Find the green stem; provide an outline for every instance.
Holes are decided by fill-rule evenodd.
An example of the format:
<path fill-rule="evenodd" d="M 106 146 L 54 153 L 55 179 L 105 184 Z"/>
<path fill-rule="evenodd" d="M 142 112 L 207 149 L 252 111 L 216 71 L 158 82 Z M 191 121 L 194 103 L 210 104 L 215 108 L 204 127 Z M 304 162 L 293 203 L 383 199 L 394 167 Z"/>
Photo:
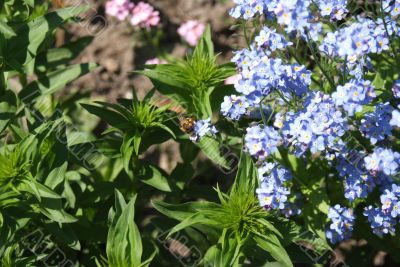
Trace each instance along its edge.
<path fill-rule="evenodd" d="M 4 95 L 4 94 L 6 90 L 6 86 L 7 86 L 5 74 L 1 68 L 0 69 L 0 96 Z"/>
<path fill-rule="evenodd" d="M 142 31 L 144 34 L 146 40 L 152 47 L 155 50 L 158 57 L 163 54 L 162 53 L 160 50 L 159 44 L 158 40 L 157 40 L 152 36 L 151 31 L 150 29 L 143 29 Z"/>
<path fill-rule="evenodd" d="M 276 90 L 276 91 L 278 94 L 282 99 L 289 107 L 293 107 L 293 106 L 284 96 L 279 90 Z"/>
<path fill-rule="evenodd" d="M 335 87 L 335 84 L 331 77 L 330 77 L 326 71 L 322 66 L 313 47 L 312 46 L 311 40 L 308 35 L 307 38 L 307 43 L 313 56 L 314 60 L 320 69 L 321 71 L 328 81 L 332 89 L 336 88 Z"/>
<path fill-rule="evenodd" d="M 267 121 L 267 125 L 272 118 L 274 114 L 276 107 L 276 102 L 274 102 L 271 113 Z"/>
<path fill-rule="evenodd" d="M 383 6 L 383 4 L 381 0 L 380 6 L 381 14 L 381 18 L 383 22 L 384 27 L 388 38 L 389 40 L 389 44 L 392 51 L 393 55 L 397 58 L 396 50 L 394 46 L 393 47 L 393 42 L 391 40 L 387 26 L 387 24 L 385 18 Z"/>
<path fill-rule="evenodd" d="M 248 48 L 250 48 L 251 44 L 249 38 L 247 34 L 247 30 L 246 25 L 247 22 L 243 22 L 242 24 L 242 28 L 244 33 L 245 40 Z"/>
<path fill-rule="evenodd" d="M 260 107 L 261 117 L 263 122 L 266 127 L 268 123 L 268 122 L 265 117 L 263 108 L 262 101 L 261 100 L 260 105 L 259 109 Z"/>

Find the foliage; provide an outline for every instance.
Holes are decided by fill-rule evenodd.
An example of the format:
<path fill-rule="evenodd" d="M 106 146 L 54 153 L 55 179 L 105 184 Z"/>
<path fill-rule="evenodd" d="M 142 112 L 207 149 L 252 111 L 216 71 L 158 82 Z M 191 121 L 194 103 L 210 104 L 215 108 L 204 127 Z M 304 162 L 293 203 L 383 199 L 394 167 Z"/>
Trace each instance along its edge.
<path fill-rule="evenodd" d="M 56 32 L 62 29 L 68 33 L 71 24 L 83 22 L 80 17 L 89 7 L 78 5 L 58 9 L 47 0 L 4 0 L 0 7 L 0 266 L 114 266 L 118 267 L 175 266 L 287 266 L 329 264 L 337 245 L 350 239 L 366 241 L 344 258 L 349 265 L 359 264 L 364 256 L 364 266 L 373 266 L 365 256 L 383 250 L 388 261 L 399 262 L 398 220 L 400 216 L 400 191 L 397 174 L 400 165 L 399 142 L 400 112 L 398 108 L 400 93 L 398 56 L 399 44 L 399 1 L 384 1 L 380 4 L 335 1 L 304 1 L 238 1 L 230 14 L 240 20 L 238 26 L 248 46 L 234 55 L 233 64 L 220 64 L 212 41 L 211 27 L 207 27 L 197 45 L 184 59 L 168 58 L 167 64 L 145 65 L 133 73 L 148 76 L 155 87 L 141 99 L 134 88 L 131 99 L 118 99 L 115 103 L 91 100 L 89 92 L 75 91 L 72 82 L 97 68 L 96 63 L 73 63 L 94 37 L 82 37 L 56 47 Z M 155 159 L 165 141 L 179 147 L 179 162 L 173 162 L 170 170 L 163 169 Z M 152 8 L 145 22 L 158 25 L 158 12 Z M 226 79 L 237 73 L 241 74 L 234 85 L 226 84 Z M 126 0 L 123 8 L 150 7 L 142 4 L 131 5 Z M 358 161 L 349 162 L 354 155 Z"/>

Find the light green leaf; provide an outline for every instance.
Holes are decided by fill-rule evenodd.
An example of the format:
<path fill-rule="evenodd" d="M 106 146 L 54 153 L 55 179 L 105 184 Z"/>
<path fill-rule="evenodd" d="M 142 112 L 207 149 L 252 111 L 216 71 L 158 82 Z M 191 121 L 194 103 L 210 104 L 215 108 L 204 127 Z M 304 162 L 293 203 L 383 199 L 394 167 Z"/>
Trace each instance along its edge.
<path fill-rule="evenodd" d="M 257 234 L 253 236 L 254 241 L 263 249 L 271 254 L 272 257 L 283 264 L 283 266 L 292 267 L 293 265 L 288 254 L 281 244 L 279 240 L 275 234 L 266 232 L 266 233 L 261 234 Z"/>
<path fill-rule="evenodd" d="M 67 213 L 63 210 L 46 208 L 47 207 L 39 207 L 40 210 L 42 214 L 43 214 L 50 219 L 56 222 L 61 223 L 73 223 L 78 221 L 78 219 L 71 215 Z"/>
<path fill-rule="evenodd" d="M 140 178 L 142 182 L 155 188 L 165 192 L 171 192 L 171 188 L 169 184 L 168 180 L 166 176 L 162 170 L 156 166 L 149 164 L 145 164 L 144 169 L 144 175 L 140 177 Z"/>
<path fill-rule="evenodd" d="M 171 229 L 167 236 L 167 238 L 180 231 L 188 227 L 194 226 L 197 225 L 216 226 L 221 226 L 219 222 L 213 219 L 210 219 L 200 213 L 196 213 L 182 221 Z"/>
<path fill-rule="evenodd" d="M 55 187 L 64 181 L 66 170 L 67 172 L 68 162 L 66 162 L 62 165 L 52 170 L 48 176 L 45 181 L 45 185 L 52 189 L 55 189 Z"/>
<path fill-rule="evenodd" d="M 69 83 L 84 75 L 97 68 L 97 64 L 87 63 L 82 64 L 78 64 L 67 67 L 63 69 L 57 70 L 49 74 L 45 77 L 39 78 L 38 80 L 31 83 L 23 89 L 19 94 L 19 98 L 25 103 L 30 103 L 35 99 L 41 96 L 49 95 L 65 87 Z"/>
<path fill-rule="evenodd" d="M 214 138 L 207 136 L 203 136 L 205 137 L 202 137 L 198 144 L 199 147 L 206 156 L 216 164 L 228 169 L 230 168 L 226 159 L 221 156 L 220 149 L 220 143 L 216 140 Z"/>
<path fill-rule="evenodd" d="M 7 23 L 1 20 L 0 21 L 0 33 L 2 33 L 7 39 L 16 35 L 16 34 L 13 29 L 9 26 L 8 27 Z"/>
<path fill-rule="evenodd" d="M 167 216 L 176 220 L 182 221 L 193 215 L 199 211 L 205 209 L 210 210 L 220 208 L 220 205 L 212 202 L 201 201 L 184 203 L 185 204 L 170 204 L 159 201 L 152 201 L 153 207 L 161 213 Z"/>
<path fill-rule="evenodd" d="M 64 23 L 69 19 L 78 15 L 88 9 L 88 6 L 80 5 L 78 6 L 74 6 L 58 10 L 37 18 L 31 21 L 27 24 L 20 27 L 16 33 L 16 36 L 8 40 L 4 49 L 4 55 L 6 62 L 10 65 L 12 70 L 16 66 L 20 66 L 24 65 L 33 59 L 36 55 L 40 46 L 45 40 L 48 35 L 52 33 L 54 29 L 55 29 Z"/>
<path fill-rule="evenodd" d="M 116 192 L 116 207 L 117 211 L 112 221 L 112 224 L 108 233 L 106 250 L 109 263 L 110 266 L 117 267 L 141 266 L 142 248 L 142 243 L 139 231 L 134 221 L 136 196 L 134 196 L 126 206 L 122 196 L 119 192 Z"/>

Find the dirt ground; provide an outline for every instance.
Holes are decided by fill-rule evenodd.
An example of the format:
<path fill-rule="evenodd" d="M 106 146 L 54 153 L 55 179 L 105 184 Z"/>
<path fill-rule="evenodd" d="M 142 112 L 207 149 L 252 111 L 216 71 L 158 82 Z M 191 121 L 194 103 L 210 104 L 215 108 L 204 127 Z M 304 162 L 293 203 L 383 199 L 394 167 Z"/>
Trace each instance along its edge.
<path fill-rule="evenodd" d="M 112 101 L 129 93 L 134 87 L 140 96 L 153 87 L 147 78 L 130 73 L 137 66 L 143 64 L 147 60 L 155 57 L 155 52 L 138 40 L 138 32 L 134 30 L 128 22 L 120 22 L 113 18 L 106 16 L 104 12 L 104 2 L 91 1 L 91 9 L 85 16 L 85 22 L 70 29 L 71 39 L 89 35 L 94 36 L 94 40 L 83 52 L 78 60 L 80 62 L 96 62 L 101 66 L 96 72 L 89 74 L 75 82 L 72 86 L 91 91 L 93 95 Z M 184 57 L 188 47 L 183 44 L 176 31 L 179 25 L 190 19 L 194 19 L 211 24 L 216 51 L 221 53 L 219 62 L 226 62 L 230 60 L 232 48 L 237 46 L 237 39 L 229 27 L 235 22 L 228 16 L 228 11 L 233 5 L 232 1 L 210 0 L 147 0 L 161 13 L 161 26 L 165 37 L 162 43 L 163 48 L 176 57 Z M 95 33 L 95 27 L 102 29 Z"/>

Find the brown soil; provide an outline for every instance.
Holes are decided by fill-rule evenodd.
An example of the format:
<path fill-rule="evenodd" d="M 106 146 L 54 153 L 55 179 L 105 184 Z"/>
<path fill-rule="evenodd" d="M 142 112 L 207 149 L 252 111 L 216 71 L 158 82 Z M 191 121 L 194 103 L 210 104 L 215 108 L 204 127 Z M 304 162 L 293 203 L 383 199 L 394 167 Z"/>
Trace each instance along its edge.
<path fill-rule="evenodd" d="M 138 33 L 126 22 L 119 22 L 114 19 L 104 15 L 104 4 L 91 0 L 91 10 L 85 15 L 86 21 L 81 24 L 69 29 L 71 39 L 89 35 L 94 36 L 94 40 L 82 53 L 77 62 L 97 62 L 100 66 L 98 70 L 76 81 L 72 86 L 92 91 L 92 95 L 101 97 L 112 101 L 119 97 L 126 96 L 134 87 L 141 96 L 153 86 L 147 78 L 130 73 L 137 66 L 142 64 L 147 60 L 155 57 L 154 51 L 145 46 L 143 42 L 137 41 Z M 220 62 L 227 62 L 231 56 L 231 47 L 235 45 L 236 40 L 231 37 L 234 32 L 230 31 L 228 27 L 234 23 L 229 16 L 228 11 L 232 6 L 231 0 L 225 2 L 213 0 L 148 0 L 161 13 L 162 21 L 162 30 L 166 36 L 161 45 L 176 57 L 185 57 L 187 46 L 182 43 L 176 31 L 180 24 L 190 19 L 194 19 L 211 24 L 216 51 L 221 53 Z M 107 25 L 97 34 L 93 34 L 95 25 L 103 25 L 105 20 Z"/>

